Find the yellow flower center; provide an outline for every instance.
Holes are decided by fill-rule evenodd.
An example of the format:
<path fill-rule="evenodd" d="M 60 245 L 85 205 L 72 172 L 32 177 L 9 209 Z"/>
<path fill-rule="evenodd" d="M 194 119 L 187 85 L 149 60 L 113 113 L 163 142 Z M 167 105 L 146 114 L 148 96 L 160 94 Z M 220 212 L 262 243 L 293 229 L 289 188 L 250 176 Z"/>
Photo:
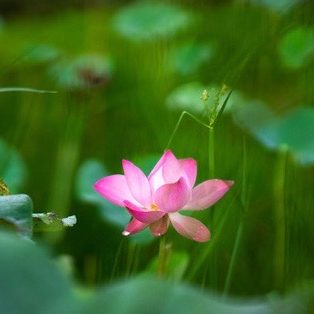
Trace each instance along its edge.
<path fill-rule="evenodd" d="M 156 204 L 152 204 L 151 206 L 151 210 L 154 211 L 158 211 L 159 209 L 157 205 Z"/>

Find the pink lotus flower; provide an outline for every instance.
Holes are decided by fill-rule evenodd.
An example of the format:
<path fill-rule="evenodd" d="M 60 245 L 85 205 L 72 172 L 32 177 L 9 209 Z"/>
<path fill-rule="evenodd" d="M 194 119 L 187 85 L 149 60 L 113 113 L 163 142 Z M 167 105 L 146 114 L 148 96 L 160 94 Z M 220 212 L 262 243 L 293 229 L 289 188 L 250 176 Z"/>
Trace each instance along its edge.
<path fill-rule="evenodd" d="M 152 170 L 148 177 L 137 167 L 128 160 L 122 160 L 124 175 L 117 174 L 105 177 L 97 181 L 94 186 L 95 190 L 106 199 L 115 205 L 126 208 L 132 217 L 131 220 L 123 232 L 125 236 L 137 233 L 149 226 L 151 233 L 155 236 L 160 236 L 167 232 L 170 221 L 176 231 L 185 237 L 200 242 L 204 242 L 210 240 L 210 233 L 206 226 L 195 218 L 182 215 L 178 212 L 181 210 L 202 210 L 211 206 L 219 200 L 229 189 L 233 183 L 232 181 L 226 181 L 215 179 L 205 181 L 193 188 L 196 180 L 197 168 L 196 160 L 190 158 L 184 159 L 177 159 L 171 151 L 167 150 Z"/>

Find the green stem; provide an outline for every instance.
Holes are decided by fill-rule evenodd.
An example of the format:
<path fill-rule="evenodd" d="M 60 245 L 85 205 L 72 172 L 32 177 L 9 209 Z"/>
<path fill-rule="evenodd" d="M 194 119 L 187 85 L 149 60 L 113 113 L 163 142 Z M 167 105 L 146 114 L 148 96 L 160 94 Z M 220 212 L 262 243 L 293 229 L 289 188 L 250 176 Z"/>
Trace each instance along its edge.
<path fill-rule="evenodd" d="M 161 277 L 165 275 L 167 271 L 167 266 L 169 258 L 170 251 L 170 247 L 166 242 L 165 236 L 163 236 L 160 238 L 159 251 L 159 256 L 158 271 L 158 275 Z"/>
<path fill-rule="evenodd" d="M 136 250 L 136 244 L 135 244 L 130 241 L 128 244 L 127 262 L 125 276 L 128 277 L 132 274 L 132 268 L 135 256 Z"/>
<path fill-rule="evenodd" d="M 208 164 L 209 178 L 214 178 L 215 174 L 215 134 L 214 127 L 210 127 L 209 129 L 208 140 Z M 210 264 L 209 273 L 208 271 L 211 280 L 212 288 L 216 288 L 218 284 L 218 276 L 217 257 L 217 253 L 213 251 L 211 259 L 209 262 Z M 211 226 L 215 231 L 216 221 L 215 212 L 215 208 L 213 205 L 210 210 L 210 216 Z M 205 276 L 206 272 L 206 270 L 205 269 L 203 276 Z"/>
<path fill-rule="evenodd" d="M 218 240 L 222 234 L 223 228 L 227 219 L 229 211 L 235 200 L 235 198 L 234 198 L 228 207 L 225 213 L 217 226 L 214 236 L 211 241 L 207 243 L 203 250 L 201 252 L 200 256 L 196 258 L 193 262 L 193 266 L 192 264 L 190 270 L 186 278 L 187 280 L 191 280 L 195 275 L 206 259 L 213 251 L 218 242 Z"/>
<path fill-rule="evenodd" d="M 215 135 L 214 128 L 212 127 L 209 128 L 208 148 L 209 160 L 208 158 L 209 166 L 209 176 L 210 178 L 214 178 L 215 174 L 215 141 L 214 137 Z"/>
<path fill-rule="evenodd" d="M 119 244 L 118 249 L 116 253 L 111 274 L 110 282 L 111 280 L 112 282 L 117 272 L 118 264 L 122 251 L 122 248 L 125 240 L 123 239 L 122 239 Z"/>
<path fill-rule="evenodd" d="M 285 268 L 285 249 L 286 233 L 285 210 L 285 183 L 286 177 L 287 155 L 288 150 L 286 146 L 282 146 L 279 151 L 278 159 L 275 172 L 274 179 L 274 197 L 275 205 L 274 203 L 275 227 L 275 234 L 274 269 L 275 287 L 281 291 L 282 291 L 284 286 Z"/>
<path fill-rule="evenodd" d="M 242 220 L 238 228 L 234 246 L 233 249 L 231 258 L 227 274 L 224 288 L 223 295 L 226 296 L 229 290 L 232 276 L 233 274 L 235 263 L 237 255 L 241 240 L 243 232 L 243 220 Z"/>
<path fill-rule="evenodd" d="M 243 233 L 244 219 L 242 216 L 240 224 L 238 228 L 234 245 L 228 270 L 225 283 L 223 295 L 226 296 L 228 293 L 230 286 L 231 280 L 233 273 L 235 265 L 235 263 Z M 247 186 L 247 160 L 246 141 L 244 136 L 243 139 L 243 156 L 242 177 L 241 200 L 241 204 L 245 214 L 247 213 L 248 209 L 248 199 Z"/>

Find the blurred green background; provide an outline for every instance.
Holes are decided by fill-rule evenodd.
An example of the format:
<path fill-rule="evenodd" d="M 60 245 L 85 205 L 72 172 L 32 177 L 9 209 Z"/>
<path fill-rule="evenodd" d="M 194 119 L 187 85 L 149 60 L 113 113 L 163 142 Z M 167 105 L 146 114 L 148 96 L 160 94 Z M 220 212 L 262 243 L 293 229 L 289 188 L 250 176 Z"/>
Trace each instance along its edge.
<path fill-rule="evenodd" d="M 49 247 L 55 258 L 63 257 L 77 282 L 93 287 L 142 273 L 154 273 L 154 261 L 158 255 L 159 242 L 147 233 L 131 238 L 122 238 L 121 232 L 129 217 L 121 209 L 115 208 L 97 196 L 90 187 L 95 180 L 107 174 L 121 173 L 121 159 L 130 159 L 148 172 L 164 151 L 181 113 L 186 110 L 207 124 L 210 110 L 218 101 L 220 106 L 229 90 L 233 91 L 222 116 L 215 125 L 214 146 L 208 147 L 208 130 L 186 115 L 169 146 L 179 158 L 192 157 L 198 161 L 198 183 L 209 178 L 209 156 L 215 155 L 214 177 L 236 181 L 234 187 L 214 208 L 196 214 L 211 230 L 213 237 L 209 244 L 198 244 L 182 238 L 170 229 L 166 237 L 171 251 L 166 275 L 215 292 L 245 297 L 256 297 L 272 292 L 287 293 L 305 287 L 313 287 L 314 269 L 313 189 L 314 183 L 314 2 L 293 0 L 175 1 L 39 1 L 2 1 L 0 5 L 0 87 L 26 87 L 52 91 L 56 93 L 0 92 L 0 174 L 12 193 L 26 193 L 32 198 L 35 212 L 53 211 L 62 217 L 75 214 L 79 222 L 71 229 L 51 230 L 38 223 L 34 227 L 33 239 Z M 209 99 L 205 102 L 200 98 L 204 89 L 209 91 Z"/>

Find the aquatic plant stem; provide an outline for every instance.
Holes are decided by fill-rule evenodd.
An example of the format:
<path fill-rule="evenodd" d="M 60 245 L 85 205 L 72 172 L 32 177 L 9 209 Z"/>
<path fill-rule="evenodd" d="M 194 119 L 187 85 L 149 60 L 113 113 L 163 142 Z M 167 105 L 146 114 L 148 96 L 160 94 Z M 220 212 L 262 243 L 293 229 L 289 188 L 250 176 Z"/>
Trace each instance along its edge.
<path fill-rule="evenodd" d="M 237 230 L 236 237 L 233 248 L 231 257 L 225 282 L 223 293 L 224 297 L 227 295 L 230 288 L 231 279 L 234 271 L 236 258 L 239 250 L 240 244 L 242 238 L 244 225 L 244 217 L 242 216 L 239 226 Z M 243 152 L 242 175 L 241 198 L 241 204 L 244 210 L 244 214 L 246 214 L 248 210 L 248 204 L 247 181 L 247 160 L 246 141 L 244 136 L 243 138 Z"/>
<path fill-rule="evenodd" d="M 113 265 L 110 280 L 110 282 L 114 280 L 115 275 L 117 275 L 117 270 L 120 257 L 121 257 L 122 249 L 125 240 L 123 239 L 122 238 L 119 245 L 115 256 Z"/>
<path fill-rule="evenodd" d="M 210 178 L 214 178 L 215 172 L 215 142 L 214 135 L 215 137 L 214 127 L 210 127 L 209 130 L 209 136 L 208 141 L 209 139 L 208 146 L 208 153 L 209 157 L 208 161 L 209 169 L 209 176 Z"/>
<path fill-rule="evenodd" d="M 284 287 L 285 269 L 285 250 L 286 232 L 285 209 L 285 192 L 286 170 L 287 162 L 288 150 L 286 146 L 282 146 L 279 150 L 277 163 L 274 176 L 274 203 L 275 234 L 274 255 L 274 281 L 275 287 L 280 291 L 282 291 Z"/>
<path fill-rule="evenodd" d="M 241 240 L 243 232 L 243 221 L 242 219 L 238 228 L 234 245 L 228 270 L 226 279 L 223 293 L 224 297 L 227 295 L 230 287 L 231 280 L 235 265 L 235 263 L 237 255 Z"/>
<path fill-rule="evenodd" d="M 208 164 L 209 178 L 214 178 L 215 172 L 215 133 L 214 128 L 212 125 L 209 129 L 208 140 Z M 210 262 L 211 265 L 209 271 L 209 275 L 211 279 L 213 286 L 213 288 L 216 288 L 218 283 L 217 259 L 217 255 L 216 252 L 213 252 Z M 216 222 L 215 219 L 215 207 L 213 206 L 210 210 L 210 216 L 211 228 L 215 229 Z M 204 277 L 206 273 L 207 272 L 204 272 Z"/>
<path fill-rule="evenodd" d="M 225 213 L 219 222 L 215 231 L 215 233 L 212 239 L 208 242 L 204 248 L 200 253 L 200 256 L 199 256 L 194 260 L 189 272 L 186 277 L 187 280 L 191 280 L 195 275 L 208 256 L 211 254 L 217 243 L 219 238 L 220 238 L 224 226 L 228 216 L 229 211 L 234 202 L 236 197 L 234 197 L 234 198 L 230 203 Z"/>
<path fill-rule="evenodd" d="M 157 271 L 159 276 L 162 277 L 167 273 L 167 266 L 169 258 L 171 247 L 171 246 L 166 243 L 166 239 L 165 235 L 163 236 L 161 236 L 159 244 L 159 256 L 158 267 Z"/>

